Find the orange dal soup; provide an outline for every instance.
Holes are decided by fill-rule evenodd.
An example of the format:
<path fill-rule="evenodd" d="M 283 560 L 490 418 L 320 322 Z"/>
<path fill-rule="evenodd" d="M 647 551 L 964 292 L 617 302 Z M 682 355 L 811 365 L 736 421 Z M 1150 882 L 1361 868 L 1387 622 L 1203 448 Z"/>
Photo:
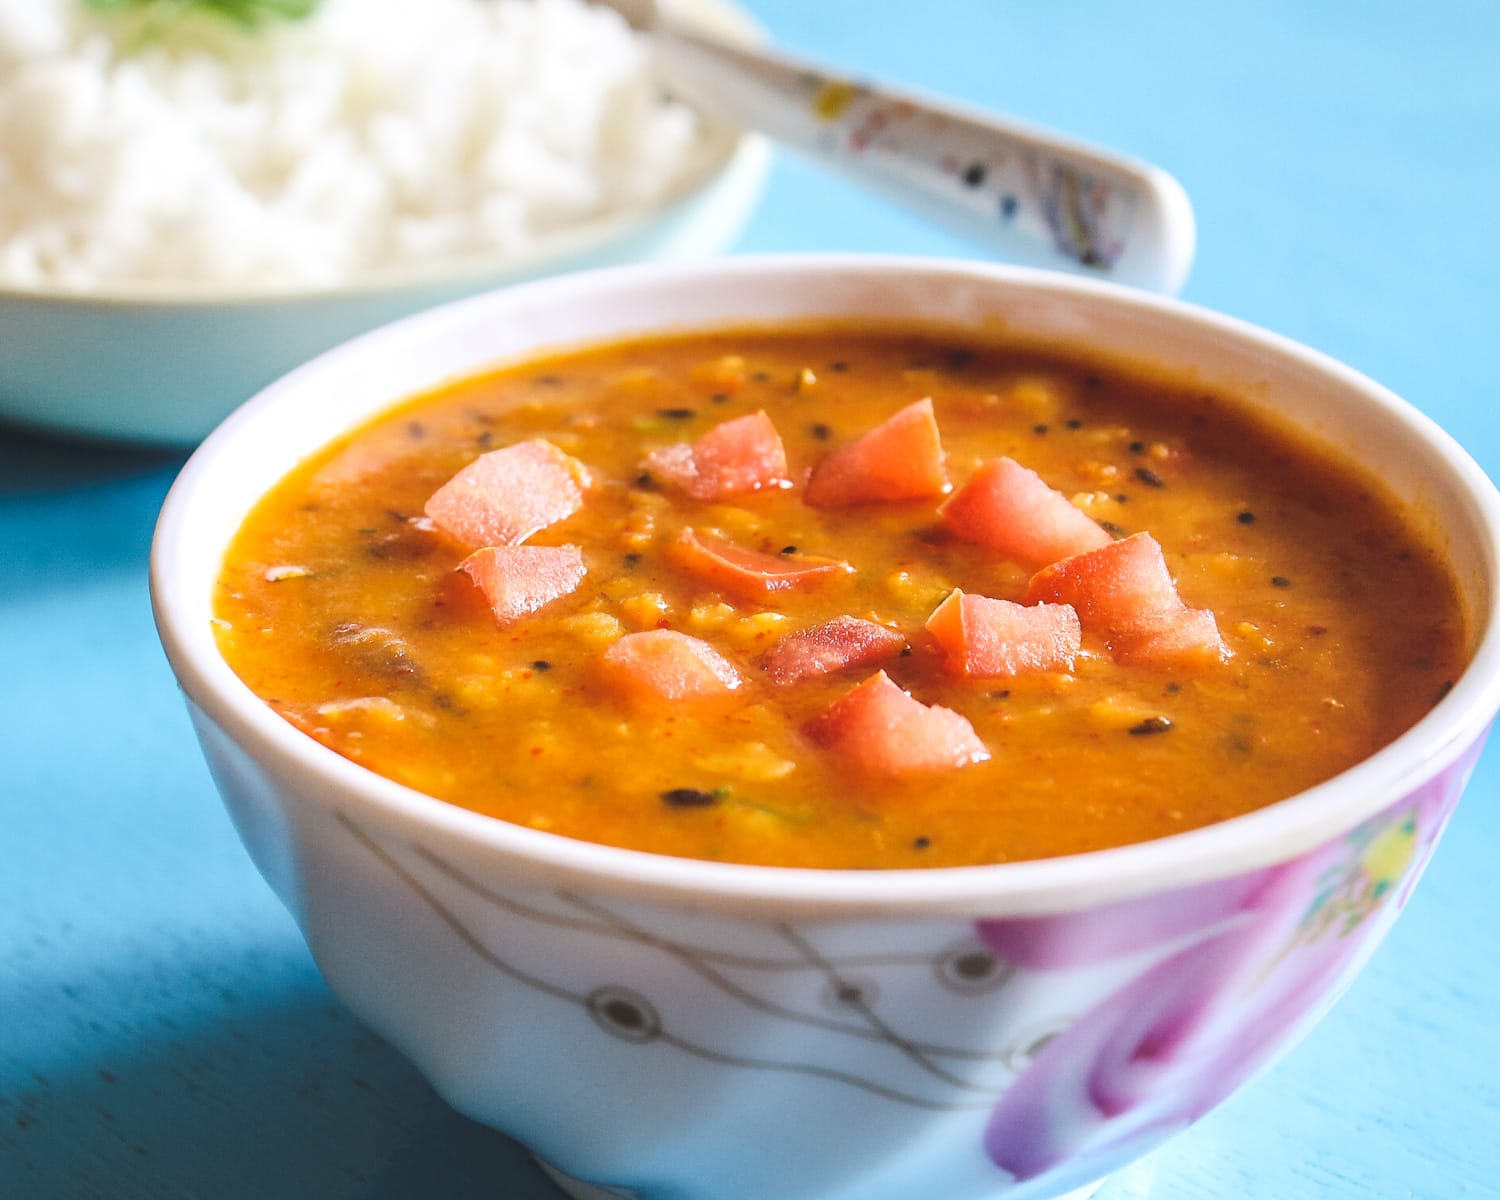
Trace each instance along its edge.
<path fill-rule="evenodd" d="M 1465 632 L 1454 581 L 1379 484 L 1297 437 L 1250 418 L 1230 398 L 1072 358 L 953 340 L 933 330 L 803 326 L 628 341 L 505 368 L 404 404 L 302 465 L 261 501 L 233 542 L 216 594 L 217 639 L 232 668 L 280 715 L 337 753 L 424 793 L 510 822 L 590 841 L 698 859 L 829 868 L 907 868 L 1007 862 L 1089 851 L 1168 835 L 1245 813 L 1325 780 L 1389 742 L 1432 708 L 1464 664 Z M 997 550 L 948 506 L 998 458 L 1012 461 L 1050 523 L 1064 502 L 1095 559 L 1154 541 L 1177 596 L 1151 610 L 1166 639 L 1100 617 L 1130 583 Z M 485 551 L 426 514 L 434 495 L 481 455 L 541 441 L 545 484 L 581 494 L 575 510 L 498 540 L 543 551 Z M 786 469 L 737 490 L 713 485 L 738 463 L 712 432 L 745 417 L 735 428 L 773 429 Z M 773 671 L 784 639 L 835 620 L 862 633 L 794 642 L 796 671 Z M 917 423 L 874 449 L 822 465 L 899 415 Z M 1004 630 L 1043 601 L 1057 621 L 1016 643 Z M 939 481 L 922 483 L 921 446 L 936 424 Z M 502 507 L 535 489 L 513 478 L 494 501 Z M 505 573 L 522 560 L 549 565 L 516 583 Z M 819 471 L 835 483 L 819 505 L 807 502 Z M 708 646 L 687 666 L 663 651 Z"/>

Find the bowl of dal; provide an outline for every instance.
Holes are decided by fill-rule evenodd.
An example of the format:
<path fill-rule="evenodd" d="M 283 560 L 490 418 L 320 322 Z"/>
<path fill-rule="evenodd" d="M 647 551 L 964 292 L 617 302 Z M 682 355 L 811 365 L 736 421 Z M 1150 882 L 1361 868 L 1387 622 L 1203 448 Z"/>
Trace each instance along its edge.
<path fill-rule="evenodd" d="M 298 922 L 329 985 L 360 1019 L 407 1054 L 455 1108 L 524 1142 L 571 1195 L 655 1198 L 1079 1197 L 1216 1106 L 1300 1039 L 1352 981 L 1404 906 L 1461 794 L 1500 702 L 1500 495 L 1464 451 L 1415 408 L 1350 369 L 1266 331 L 1169 299 L 1016 267 L 873 257 L 790 256 L 588 272 L 470 298 L 371 333 L 288 374 L 231 416 L 192 457 L 165 503 L 151 560 L 155 617 L 211 771 L 252 860 Z"/>
<path fill-rule="evenodd" d="M 0 226 L 0 419 L 45 431 L 148 444 L 193 445 L 247 396 L 306 359 L 371 327 L 460 296 L 550 274 L 615 263 L 702 258 L 729 247 L 753 212 L 770 162 L 765 140 L 716 123 L 663 91 L 646 45 L 612 10 L 580 0 L 444 0 L 415 7 L 392 0 L 323 0 L 305 21 L 266 20 L 249 28 L 191 11 L 154 26 L 138 9 L 95 7 L 82 0 L 0 0 L 0 167 L 8 181 Z M 759 36 L 749 17 L 725 0 L 680 0 L 683 14 L 735 39 Z"/>

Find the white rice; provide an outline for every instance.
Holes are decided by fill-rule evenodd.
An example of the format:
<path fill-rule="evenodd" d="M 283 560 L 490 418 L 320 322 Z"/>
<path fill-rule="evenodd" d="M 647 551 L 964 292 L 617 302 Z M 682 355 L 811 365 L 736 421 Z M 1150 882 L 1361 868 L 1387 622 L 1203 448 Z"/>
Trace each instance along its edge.
<path fill-rule="evenodd" d="M 700 158 L 708 134 L 690 109 L 664 98 L 645 47 L 614 12 L 576 0 L 325 0 L 310 21 L 268 25 L 252 37 L 212 18 L 193 18 L 162 40 L 141 45 L 128 23 L 93 13 L 79 0 L 0 0 L 0 286 L 85 291 L 118 284 L 232 285 L 250 288 L 319 287 L 456 257 L 522 251 L 541 235 L 656 199 L 680 186 Z"/>

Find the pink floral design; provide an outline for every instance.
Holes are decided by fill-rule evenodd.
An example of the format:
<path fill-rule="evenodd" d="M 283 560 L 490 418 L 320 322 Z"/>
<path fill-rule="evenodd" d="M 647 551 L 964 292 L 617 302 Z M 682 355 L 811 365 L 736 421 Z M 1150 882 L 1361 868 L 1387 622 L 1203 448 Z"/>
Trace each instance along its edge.
<path fill-rule="evenodd" d="M 1205 1114 L 1298 1037 L 1336 1000 L 1389 925 L 1405 899 L 1435 845 L 1482 745 L 1482 738 L 1459 761 L 1398 804 L 1346 836 L 1290 862 L 1243 876 L 1078 914 L 979 923 L 978 934 L 991 949 L 1017 967 L 1048 972 L 1100 963 L 1162 947 L 1165 953 L 1067 1027 L 1045 1047 L 993 1110 L 984 1147 L 994 1162 L 1023 1182 L 1056 1172 L 1081 1181 L 1102 1176 Z"/>

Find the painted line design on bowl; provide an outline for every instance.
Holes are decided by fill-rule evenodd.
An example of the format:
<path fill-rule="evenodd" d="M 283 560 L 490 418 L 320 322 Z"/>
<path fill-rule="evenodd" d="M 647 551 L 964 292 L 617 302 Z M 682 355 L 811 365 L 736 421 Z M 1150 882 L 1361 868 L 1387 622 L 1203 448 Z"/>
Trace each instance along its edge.
<path fill-rule="evenodd" d="M 840 971 L 835 964 L 822 956 L 792 926 L 778 922 L 772 927 L 800 953 L 799 964 L 826 980 L 822 993 L 840 1008 L 858 1015 L 860 1023 L 852 1024 L 802 1014 L 758 996 L 698 960 L 692 948 L 654 936 L 626 922 L 599 906 L 582 898 L 564 893 L 559 897 L 596 914 L 614 930 L 632 940 L 643 941 L 666 952 L 733 999 L 772 1017 L 888 1044 L 931 1075 L 959 1089 L 995 1093 L 958 1076 L 931 1060 L 937 1057 L 953 1057 L 972 1060 L 1005 1059 L 1003 1055 L 916 1042 L 900 1035 L 874 1012 L 871 1003 L 871 987 Z"/>
<path fill-rule="evenodd" d="M 561 892 L 555 898 L 595 918 L 591 921 L 557 920 L 551 915 L 480 886 L 447 861 L 420 846 L 408 847 L 420 859 L 471 894 L 531 923 L 557 924 L 650 948 L 672 957 L 737 1004 L 788 1024 L 827 1030 L 848 1039 L 884 1045 L 917 1069 L 919 1081 L 939 1084 L 948 1095 L 926 1095 L 847 1070 L 813 1063 L 751 1057 L 724 1051 L 673 1032 L 654 1001 L 628 986 L 608 982 L 586 990 L 555 984 L 497 954 L 437 892 L 352 819 L 339 812 L 341 826 L 444 923 L 480 960 L 512 981 L 578 1007 L 609 1035 L 643 1045 L 659 1043 L 722 1065 L 811 1076 L 847 1085 L 913 1107 L 942 1111 L 989 1111 L 1015 1079 L 1015 1065 L 1035 1046 L 1034 1032 L 1024 1044 L 993 1051 L 935 1044 L 903 1036 L 875 1013 L 867 984 L 848 968 L 859 964 L 820 956 L 803 935 L 784 923 L 766 927 L 788 941 L 801 958 L 773 961 L 772 971 L 808 971 L 827 985 L 822 992 L 859 1017 L 858 1023 L 809 1014 L 769 1001 L 735 982 L 698 957 L 694 947 L 652 934 L 593 902 Z M 943 964 L 955 957 L 951 928 L 944 928 L 944 945 L 936 954 L 901 956 L 902 965 L 917 967 L 942 982 L 952 969 Z M 949 1057 L 1000 1073 L 1002 1080 L 967 1079 L 933 1060 Z M 978 942 L 958 946 L 958 956 L 976 964 L 988 956 Z M 1010 972 L 1003 965 L 996 973 L 1008 980 Z M 962 998 L 964 993 L 943 985 L 949 993 Z"/>
<path fill-rule="evenodd" d="M 870 1028 L 878 1019 L 855 1023 L 813 1016 L 768 1000 L 739 985 L 711 964 L 729 964 L 759 972 L 816 972 L 828 981 L 823 993 L 841 1010 L 867 1003 L 869 988 L 852 971 L 872 967 L 928 967 L 941 984 L 959 994 L 979 994 L 996 990 L 1013 975 L 1012 969 L 974 938 L 952 944 L 935 957 L 925 954 L 840 956 L 837 966 L 824 958 L 790 925 L 778 922 L 765 926 L 794 947 L 795 956 L 783 959 L 728 954 L 701 945 L 661 937 L 580 896 L 565 892 L 554 893 L 559 902 L 584 910 L 593 919 L 583 920 L 545 911 L 493 891 L 423 847 L 412 846 L 413 852 L 464 888 L 496 906 L 529 920 L 632 942 L 666 953 L 737 1001 L 777 1018 L 893 1045 L 913 1055 L 1000 1062 L 1010 1054 L 912 1040 Z"/>

